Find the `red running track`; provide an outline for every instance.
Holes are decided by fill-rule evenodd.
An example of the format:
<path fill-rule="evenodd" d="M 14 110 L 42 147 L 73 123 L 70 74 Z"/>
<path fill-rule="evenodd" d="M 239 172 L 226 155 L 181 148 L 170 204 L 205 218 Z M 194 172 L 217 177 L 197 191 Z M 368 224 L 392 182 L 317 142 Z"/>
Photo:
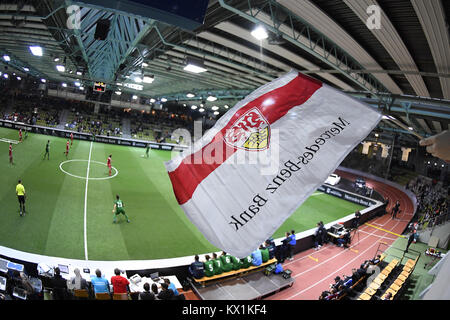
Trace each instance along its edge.
<path fill-rule="evenodd" d="M 340 248 L 330 242 L 316 251 L 312 248 L 297 254 L 292 261 L 286 261 L 282 267 L 292 270 L 292 276 L 295 280 L 293 286 L 283 290 L 267 298 L 267 300 L 317 300 L 322 292 L 329 289 L 329 285 L 334 282 L 335 276 L 352 275 L 352 268 L 358 268 L 362 262 L 375 256 L 381 242 L 388 244 L 381 245 L 379 250 L 384 251 L 399 237 L 394 234 L 365 225 L 358 227 L 359 235 L 359 243 L 357 235 L 352 241 L 352 245 L 348 248 Z M 401 211 L 394 221 L 388 213 L 367 223 L 400 235 L 413 216 L 414 207 L 412 201 L 403 191 L 382 182 L 366 179 L 367 185 L 377 191 L 385 198 L 389 198 L 389 204 L 387 209 L 389 213 L 394 203 L 399 199 Z M 338 170 L 337 173 L 342 177 L 353 181 L 357 176 L 350 173 Z"/>

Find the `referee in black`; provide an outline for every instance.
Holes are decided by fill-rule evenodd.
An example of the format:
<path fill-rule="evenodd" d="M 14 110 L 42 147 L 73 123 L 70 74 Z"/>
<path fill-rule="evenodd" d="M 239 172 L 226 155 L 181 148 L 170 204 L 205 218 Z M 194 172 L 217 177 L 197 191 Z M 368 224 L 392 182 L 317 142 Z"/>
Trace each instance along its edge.
<path fill-rule="evenodd" d="M 46 155 L 49 161 L 49 146 L 50 142 L 48 139 L 47 145 L 46 143 L 44 158 L 42 159 L 45 159 Z"/>

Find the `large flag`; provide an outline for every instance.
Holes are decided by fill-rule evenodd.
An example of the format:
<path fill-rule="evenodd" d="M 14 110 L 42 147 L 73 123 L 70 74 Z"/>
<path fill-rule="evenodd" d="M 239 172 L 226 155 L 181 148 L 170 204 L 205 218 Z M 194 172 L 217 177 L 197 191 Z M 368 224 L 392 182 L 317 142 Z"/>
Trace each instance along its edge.
<path fill-rule="evenodd" d="M 383 116 L 361 102 L 316 80 L 292 70 L 285 75 L 259 88 L 237 104 L 219 119 L 213 127 L 186 152 L 166 163 L 176 198 L 189 219 L 213 245 L 239 258 L 247 256 L 275 232 L 288 217 L 315 191 L 338 166 L 350 151 L 367 136 L 378 123 Z"/>

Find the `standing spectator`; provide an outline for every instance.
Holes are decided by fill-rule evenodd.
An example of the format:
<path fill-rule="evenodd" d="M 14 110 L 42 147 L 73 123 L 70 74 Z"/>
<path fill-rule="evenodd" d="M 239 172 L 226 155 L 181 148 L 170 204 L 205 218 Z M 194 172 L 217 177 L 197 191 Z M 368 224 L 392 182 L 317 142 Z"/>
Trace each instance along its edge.
<path fill-rule="evenodd" d="M 102 276 L 101 271 L 97 268 L 95 272 L 96 276 L 91 276 L 91 283 L 94 289 L 94 294 L 101 293 L 109 293 L 110 295 L 110 289 L 108 280 Z"/>
<path fill-rule="evenodd" d="M 316 250 L 320 249 L 323 243 L 322 241 L 323 237 L 322 234 L 323 230 L 321 225 L 319 221 L 317 224 L 317 228 L 315 232 L 314 237 L 315 241 L 314 242 L 314 246 L 315 250 Z"/>
<path fill-rule="evenodd" d="M 296 238 L 295 231 L 293 230 L 291 230 L 289 245 L 289 260 L 293 260 L 293 253 L 296 243 Z"/>
<path fill-rule="evenodd" d="M 113 287 L 113 293 L 128 293 L 129 291 L 129 280 L 119 274 L 121 274 L 121 272 L 117 267 L 114 271 L 115 276 L 111 277 L 111 283 Z"/>
<path fill-rule="evenodd" d="M 199 257 L 197 254 L 194 259 L 196 260 L 191 264 L 189 268 L 189 272 L 194 278 L 199 279 L 203 277 L 204 277 L 204 272 L 205 266 L 204 268 L 204 263 L 199 261 Z"/>
<path fill-rule="evenodd" d="M 67 298 L 67 281 L 60 274 L 60 270 L 57 266 L 54 270 L 54 276 L 51 282 L 52 283 L 53 299 L 54 300 L 66 300 Z"/>
<path fill-rule="evenodd" d="M 179 295 L 179 293 L 176 287 L 173 283 L 171 283 L 170 279 L 166 278 L 164 278 L 164 282 L 168 285 L 168 289 L 172 290 L 173 292 L 175 297 Z"/>
<path fill-rule="evenodd" d="M 408 239 L 407 245 L 405 251 L 406 252 L 408 252 L 409 246 L 414 242 L 415 244 L 416 240 L 416 235 L 417 231 L 415 230 L 413 230 L 413 231 L 410 235 Z"/>
<path fill-rule="evenodd" d="M 150 286 L 147 282 L 143 285 L 144 291 L 139 293 L 139 300 L 155 300 L 155 295 L 154 293 L 150 291 Z"/>
<path fill-rule="evenodd" d="M 400 209 L 400 205 L 399 200 L 397 200 L 393 208 L 392 207 L 391 215 L 392 213 L 392 218 L 395 219 L 397 214 L 399 213 Z"/>
<path fill-rule="evenodd" d="M 291 240 L 290 233 L 288 232 L 286 232 L 286 236 L 284 240 L 283 241 L 284 249 L 285 254 L 283 258 L 286 259 L 286 258 L 290 260 L 292 259 L 292 255 Z"/>
<path fill-rule="evenodd" d="M 321 221 L 319 222 L 320 226 L 322 239 L 322 245 L 327 242 L 327 238 L 328 236 L 327 231 L 324 225 L 323 221 Z"/>
<path fill-rule="evenodd" d="M 168 284 L 165 282 L 164 281 L 161 285 L 161 289 L 162 289 L 160 293 L 158 294 L 158 298 L 161 300 L 171 300 L 174 298 L 174 294 L 173 291 L 168 288 Z"/>

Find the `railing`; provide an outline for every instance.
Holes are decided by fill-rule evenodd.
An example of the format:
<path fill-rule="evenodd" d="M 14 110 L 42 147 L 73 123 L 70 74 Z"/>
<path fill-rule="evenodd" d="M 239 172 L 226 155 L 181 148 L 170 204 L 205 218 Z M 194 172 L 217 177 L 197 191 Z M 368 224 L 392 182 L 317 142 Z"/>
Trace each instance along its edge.
<path fill-rule="evenodd" d="M 435 227 L 443 224 L 450 220 L 450 215 L 447 211 L 447 213 L 421 221 L 419 225 L 419 230 L 425 230 L 431 228 L 431 233 L 432 233 Z"/>

